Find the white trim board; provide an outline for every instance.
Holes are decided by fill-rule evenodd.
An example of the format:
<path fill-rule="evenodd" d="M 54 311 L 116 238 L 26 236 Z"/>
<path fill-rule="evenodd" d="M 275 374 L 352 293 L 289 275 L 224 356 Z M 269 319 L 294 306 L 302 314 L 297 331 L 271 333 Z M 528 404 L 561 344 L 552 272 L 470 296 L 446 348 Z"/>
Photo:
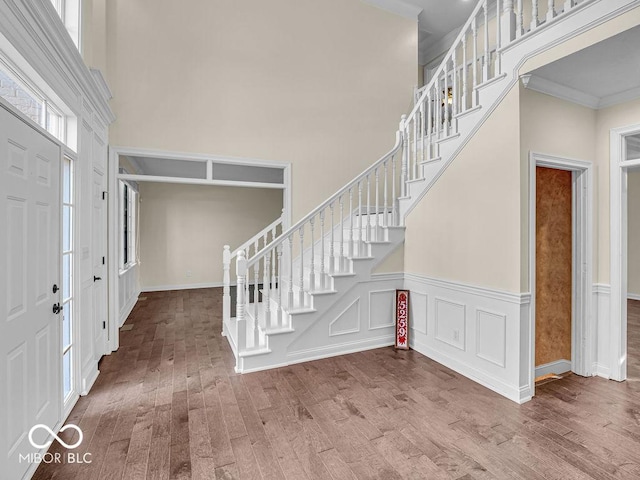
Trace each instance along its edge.
<path fill-rule="evenodd" d="M 627 299 L 632 300 L 640 301 L 640 294 L 628 292 L 627 295 Z"/>
<path fill-rule="evenodd" d="M 362 2 L 408 19 L 417 21 L 419 16 L 423 9 L 415 5 L 399 0 L 361 0 Z"/>
<path fill-rule="evenodd" d="M 627 173 L 629 169 L 640 167 L 640 159 L 626 160 L 626 151 L 625 136 L 640 134 L 640 123 L 623 127 L 615 128 L 610 131 L 610 267 L 611 287 L 609 324 L 607 330 L 610 336 L 609 349 L 609 368 L 607 373 L 603 368 L 602 377 L 606 372 L 611 380 L 624 381 L 627 377 L 627 312 L 628 284 L 627 264 L 628 260 L 627 249 Z"/>
<path fill-rule="evenodd" d="M 560 374 L 572 371 L 571 370 L 571 360 L 562 359 L 535 367 L 535 377 L 537 378 L 544 375 L 553 374 Z"/>

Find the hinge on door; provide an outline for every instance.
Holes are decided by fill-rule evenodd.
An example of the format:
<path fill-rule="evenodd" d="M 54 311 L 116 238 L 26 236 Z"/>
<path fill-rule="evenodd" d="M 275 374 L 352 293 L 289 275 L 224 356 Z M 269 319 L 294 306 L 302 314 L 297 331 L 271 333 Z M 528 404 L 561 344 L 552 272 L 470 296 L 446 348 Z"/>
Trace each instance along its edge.
<path fill-rule="evenodd" d="M 103 321 L 103 329 L 106 329 L 106 321 Z"/>
<path fill-rule="evenodd" d="M 102 260 L 102 264 L 105 265 L 105 258 L 103 255 Z"/>
<path fill-rule="evenodd" d="M 106 198 L 107 193 L 108 192 L 104 191 L 102 193 L 102 199 L 105 200 Z"/>

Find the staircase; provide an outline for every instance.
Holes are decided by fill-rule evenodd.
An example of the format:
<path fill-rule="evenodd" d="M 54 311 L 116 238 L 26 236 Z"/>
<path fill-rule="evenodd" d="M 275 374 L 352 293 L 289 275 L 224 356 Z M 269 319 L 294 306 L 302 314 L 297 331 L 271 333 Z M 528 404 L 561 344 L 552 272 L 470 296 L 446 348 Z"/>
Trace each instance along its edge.
<path fill-rule="evenodd" d="M 235 354 L 237 372 L 246 372 L 281 366 L 302 361 L 393 344 L 393 308 L 374 301 L 375 268 L 403 242 L 406 217 L 519 80 L 517 71 L 528 58 L 567 39 L 626 5 L 633 4 L 631 0 L 531 1 L 480 0 L 430 82 L 419 91 L 413 110 L 401 119 L 394 146 L 390 151 L 295 224 L 278 234 L 275 229 L 283 227 L 281 218 L 233 252 L 226 246 L 223 255 L 224 280 L 223 329 Z M 231 312 L 230 268 L 233 261 L 236 265 L 235 312 Z M 369 329 L 360 327 L 368 311 Z"/>

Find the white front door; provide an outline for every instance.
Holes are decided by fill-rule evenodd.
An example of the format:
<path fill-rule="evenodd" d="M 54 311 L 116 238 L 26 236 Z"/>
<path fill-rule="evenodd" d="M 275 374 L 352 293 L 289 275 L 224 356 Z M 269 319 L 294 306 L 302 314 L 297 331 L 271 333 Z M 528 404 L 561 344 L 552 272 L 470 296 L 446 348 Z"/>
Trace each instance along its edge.
<path fill-rule="evenodd" d="M 0 263 L 0 339 L 0 462 L 3 478 L 21 479 L 31 465 L 24 457 L 39 450 L 32 446 L 28 437 L 29 430 L 36 424 L 43 424 L 54 430 L 61 416 L 61 327 L 62 315 L 54 313 L 54 305 L 61 302 L 59 290 L 54 294 L 54 284 L 60 287 L 60 170 L 61 148 L 46 136 L 11 113 L 0 104 L 0 213 L 2 221 L 0 232 L 0 249 L 2 256 Z M 44 429 L 38 429 L 34 436 L 35 443 L 43 444 L 50 439 Z"/>
<path fill-rule="evenodd" d="M 94 279 L 93 290 L 93 296 L 95 344 L 95 351 L 98 359 L 107 352 L 107 308 L 106 304 L 107 300 L 106 237 L 106 216 L 105 201 L 103 193 L 106 189 L 106 180 L 103 172 L 97 168 L 93 169 L 93 185 L 92 236 L 93 270 Z"/>

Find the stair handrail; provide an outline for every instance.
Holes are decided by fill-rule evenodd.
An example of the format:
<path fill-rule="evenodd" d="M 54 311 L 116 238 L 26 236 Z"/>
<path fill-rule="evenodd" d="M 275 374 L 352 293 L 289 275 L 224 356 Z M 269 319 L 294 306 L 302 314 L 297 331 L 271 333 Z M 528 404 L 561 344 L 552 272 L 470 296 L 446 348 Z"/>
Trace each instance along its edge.
<path fill-rule="evenodd" d="M 436 70 L 428 84 L 427 84 L 420 88 L 423 89 L 421 96 L 415 103 L 413 108 L 407 116 L 407 123 L 412 120 L 420 109 L 420 105 L 425 102 L 428 92 L 433 88 L 435 83 L 439 81 L 440 77 L 445 66 L 452 57 L 454 53 L 466 35 L 468 30 L 472 27 L 472 23 L 479 13 L 485 2 L 490 0 L 479 0 L 476 6 L 466 22 L 461 29 L 458 35 Z M 498 17 L 496 21 L 500 21 Z"/>
<path fill-rule="evenodd" d="M 386 153 L 375 162 L 328 198 L 295 223 L 250 258 L 247 258 L 246 263 L 247 268 L 251 267 L 265 255 L 283 243 L 286 239 L 316 216 L 321 211 L 325 209 L 356 185 L 377 169 L 382 164 L 387 160 L 395 155 L 402 146 L 402 132 L 405 119 L 405 115 L 402 115 L 399 129 L 396 132 L 396 138 L 394 146 Z"/>
<path fill-rule="evenodd" d="M 241 250 L 245 251 L 258 240 L 262 238 L 267 234 L 275 229 L 284 223 L 284 210 L 282 215 L 273 222 L 267 226 L 244 243 L 235 249 L 231 254 L 231 259 L 235 258 Z"/>

